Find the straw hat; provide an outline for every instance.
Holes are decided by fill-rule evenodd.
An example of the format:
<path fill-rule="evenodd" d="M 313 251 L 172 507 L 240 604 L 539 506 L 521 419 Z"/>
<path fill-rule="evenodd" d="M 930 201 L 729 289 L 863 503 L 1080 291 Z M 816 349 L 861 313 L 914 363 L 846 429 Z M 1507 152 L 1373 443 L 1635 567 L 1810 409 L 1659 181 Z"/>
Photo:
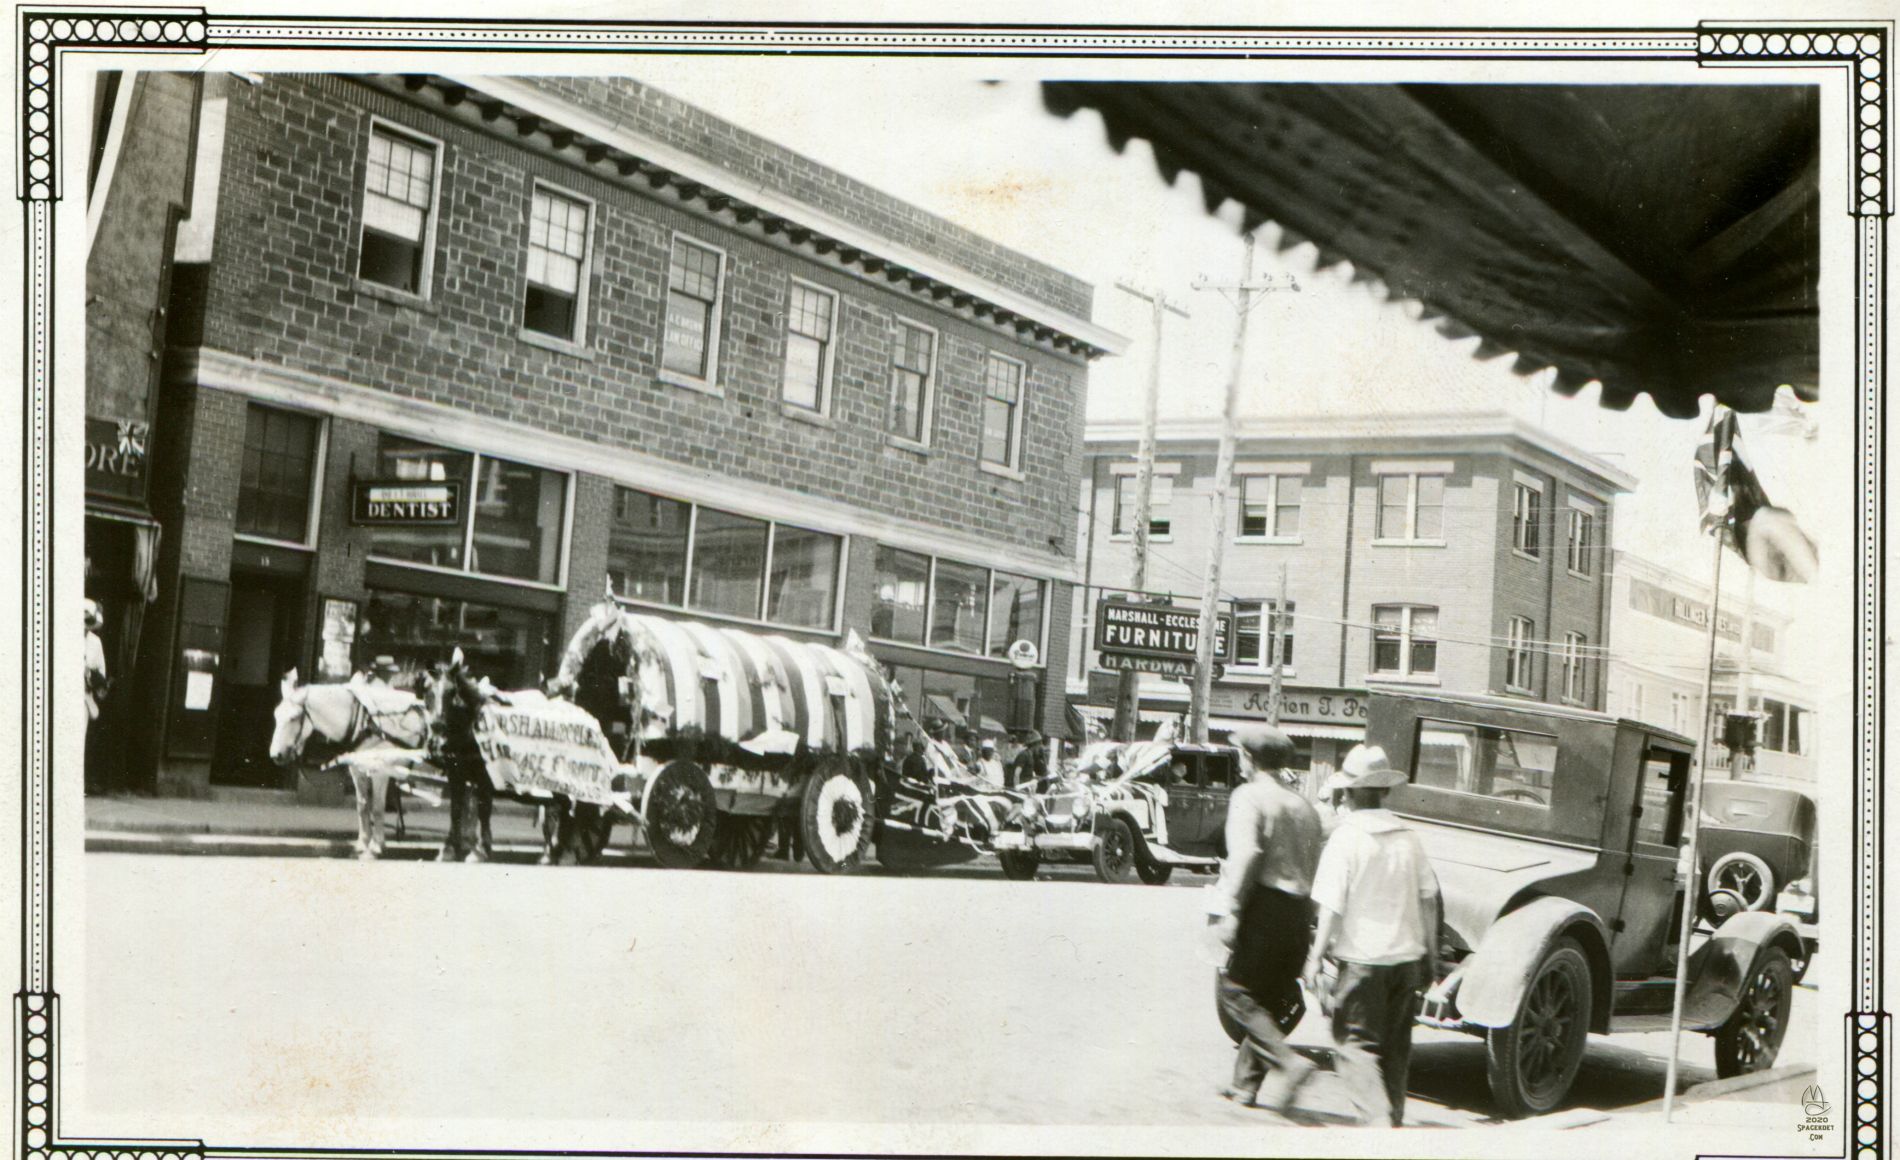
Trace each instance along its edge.
<path fill-rule="evenodd" d="M 1405 773 L 1392 768 L 1382 747 L 1362 744 L 1354 747 L 1346 756 L 1338 769 L 1329 779 L 1325 787 L 1326 792 L 1356 789 L 1385 789 L 1404 784 L 1409 780 Z"/>
<path fill-rule="evenodd" d="M 94 600 L 86 598 L 83 608 L 83 616 L 85 628 L 89 630 L 96 630 L 104 627 L 104 618 L 101 606 Z"/>

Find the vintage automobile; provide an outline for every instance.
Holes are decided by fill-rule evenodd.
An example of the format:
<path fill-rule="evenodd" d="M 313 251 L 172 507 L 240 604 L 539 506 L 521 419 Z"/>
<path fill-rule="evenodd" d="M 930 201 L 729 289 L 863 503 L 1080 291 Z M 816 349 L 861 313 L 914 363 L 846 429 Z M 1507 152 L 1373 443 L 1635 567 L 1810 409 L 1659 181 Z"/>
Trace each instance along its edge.
<path fill-rule="evenodd" d="M 1812 798 L 1793 788 L 1742 781 L 1711 781 L 1704 785 L 1699 849 L 1708 891 L 1725 890 L 1733 892 L 1748 910 L 1770 909 L 1779 889 L 1810 876 L 1816 828 L 1816 810 Z"/>
<path fill-rule="evenodd" d="M 1693 740 L 1653 726 L 1592 712 L 1489 696 L 1460 696 L 1374 688 L 1366 734 L 1411 781 L 1393 790 L 1388 804 L 1418 832 L 1438 875 L 1444 899 L 1440 977 L 1425 998 L 1420 1022 L 1482 1036 L 1487 1042 L 1489 1086 L 1502 1111 L 1515 1117 L 1549 1111 L 1565 1097 L 1583 1057 L 1587 1034 L 1667 1028 L 1671 1018 L 1684 887 L 1678 871 Z M 1725 1077 L 1772 1067 L 1785 1033 L 1792 993 L 1794 960 L 1804 955 L 1803 939 L 1785 915 L 1744 909 L 1691 938 L 1682 1026 L 1714 1036 L 1717 1072 Z"/>
<path fill-rule="evenodd" d="M 1071 772 L 1047 792 L 1028 798 L 1009 817 L 993 845 L 1005 874 L 1012 879 L 1030 879 L 1044 860 L 1089 861 L 1103 882 L 1164 884 L 1177 868 L 1209 873 L 1217 871 L 1224 848 L 1224 824 L 1230 791 L 1244 776 L 1237 751 L 1229 746 L 1150 741 L 1129 743 L 1097 742 L 1082 749 Z"/>

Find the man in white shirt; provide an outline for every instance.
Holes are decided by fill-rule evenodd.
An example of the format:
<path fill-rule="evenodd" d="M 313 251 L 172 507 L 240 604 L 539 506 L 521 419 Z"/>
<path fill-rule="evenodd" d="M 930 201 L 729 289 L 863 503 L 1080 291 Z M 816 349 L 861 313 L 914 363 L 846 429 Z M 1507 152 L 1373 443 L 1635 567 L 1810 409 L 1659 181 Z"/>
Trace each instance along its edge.
<path fill-rule="evenodd" d="M 1320 918 L 1304 972 L 1309 990 L 1319 993 L 1321 961 L 1329 956 L 1339 964 L 1331 1012 L 1337 1072 L 1345 1082 L 1363 1124 L 1402 1124 L 1413 1025 L 1421 992 L 1431 985 L 1436 975 L 1440 900 L 1437 880 L 1418 837 L 1383 806 L 1388 790 L 1409 780 L 1404 773 L 1390 768 L 1382 747 L 1360 745 L 1349 753 L 1327 788 L 1345 791 L 1342 814 L 1321 856 L 1312 891 Z"/>
<path fill-rule="evenodd" d="M 980 779 L 997 787 L 1004 786 L 1005 768 L 997 752 L 995 739 L 986 737 L 980 741 L 976 766 Z"/>

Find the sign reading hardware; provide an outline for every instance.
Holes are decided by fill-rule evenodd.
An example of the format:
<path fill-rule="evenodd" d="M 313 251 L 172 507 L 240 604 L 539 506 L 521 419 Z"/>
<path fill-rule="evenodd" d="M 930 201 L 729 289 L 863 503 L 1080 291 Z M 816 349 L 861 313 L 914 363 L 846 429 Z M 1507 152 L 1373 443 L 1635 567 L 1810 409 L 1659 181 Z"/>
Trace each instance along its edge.
<path fill-rule="evenodd" d="M 352 523 L 359 525 L 392 526 L 397 525 L 457 525 L 462 519 L 462 481 L 356 480 L 352 490 Z"/>
<path fill-rule="evenodd" d="M 1153 674 L 1183 680 L 1191 680 L 1195 666 L 1193 659 L 1184 659 L 1104 652 L 1099 654 L 1098 660 L 1101 668 L 1112 671 L 1128 671 Z M 1219 680 L 1225 673 L 1225 665 L 1217 662 L 1213 666 L 1214 679 Z"/>
<path fill-rule="evenodd" d="M 1192 661 L 1196 654 L 1200 616 L 1199 610 L 1133 602 L 1124 598 L 1104 596 L 1098 601 L 1095 645 L 1102 654 L 1138 655 Z M 1224 661 L 1231 659 L 1232 614 L 1218 613 L 1213 660 Z"/>

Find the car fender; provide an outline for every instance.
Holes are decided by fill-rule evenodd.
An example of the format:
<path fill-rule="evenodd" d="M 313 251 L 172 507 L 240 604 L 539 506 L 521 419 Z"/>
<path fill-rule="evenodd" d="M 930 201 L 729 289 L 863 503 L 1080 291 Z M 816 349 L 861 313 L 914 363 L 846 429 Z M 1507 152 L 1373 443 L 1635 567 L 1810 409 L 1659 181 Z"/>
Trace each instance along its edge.
<path fill-rule="evenodd" d="M 1127 825 L 1133 838 L 1134 852 L 1138 857 L 1144 859 L 1148 857 L 1149 838 L 1132 812 L 1124 806 L 1106 811 L 1106 816 L 1118 818 Z"/>
<path fill-rule="evenodd" d="M 1591 965 L 1593 1001 L 1592 1031 L 1607 1031 L 1612 990 L 1608 958 L 1609 935 L 1600 917 L 1590 909 L 1566 898 L 1538 897 L 1500 917 L 1483 935 L 1480 946 L 1458 966 L 1457 1011 L 1462 1022 L 1485 1027 L 1506 1027 L 1515 1020 L 1532 975 L 1551 945 L 1566 934 L 1576 937 Z"/>
<path fill-rule="evenodd" d="M 1784 916 L 1766 911 L 1742 911 L 1725 921 L 1691 957 L 1689 965 L 1689 987 L 1683 1001 L 1683 1026 L 1695 1030 L 1714 1030 L 1727 1021 L 1738 1003 L 1743 985 L 1764 948 L 1779 945 L 1793 957 L 1800 956 L 1802 943 L 1798 928 Z"/>

